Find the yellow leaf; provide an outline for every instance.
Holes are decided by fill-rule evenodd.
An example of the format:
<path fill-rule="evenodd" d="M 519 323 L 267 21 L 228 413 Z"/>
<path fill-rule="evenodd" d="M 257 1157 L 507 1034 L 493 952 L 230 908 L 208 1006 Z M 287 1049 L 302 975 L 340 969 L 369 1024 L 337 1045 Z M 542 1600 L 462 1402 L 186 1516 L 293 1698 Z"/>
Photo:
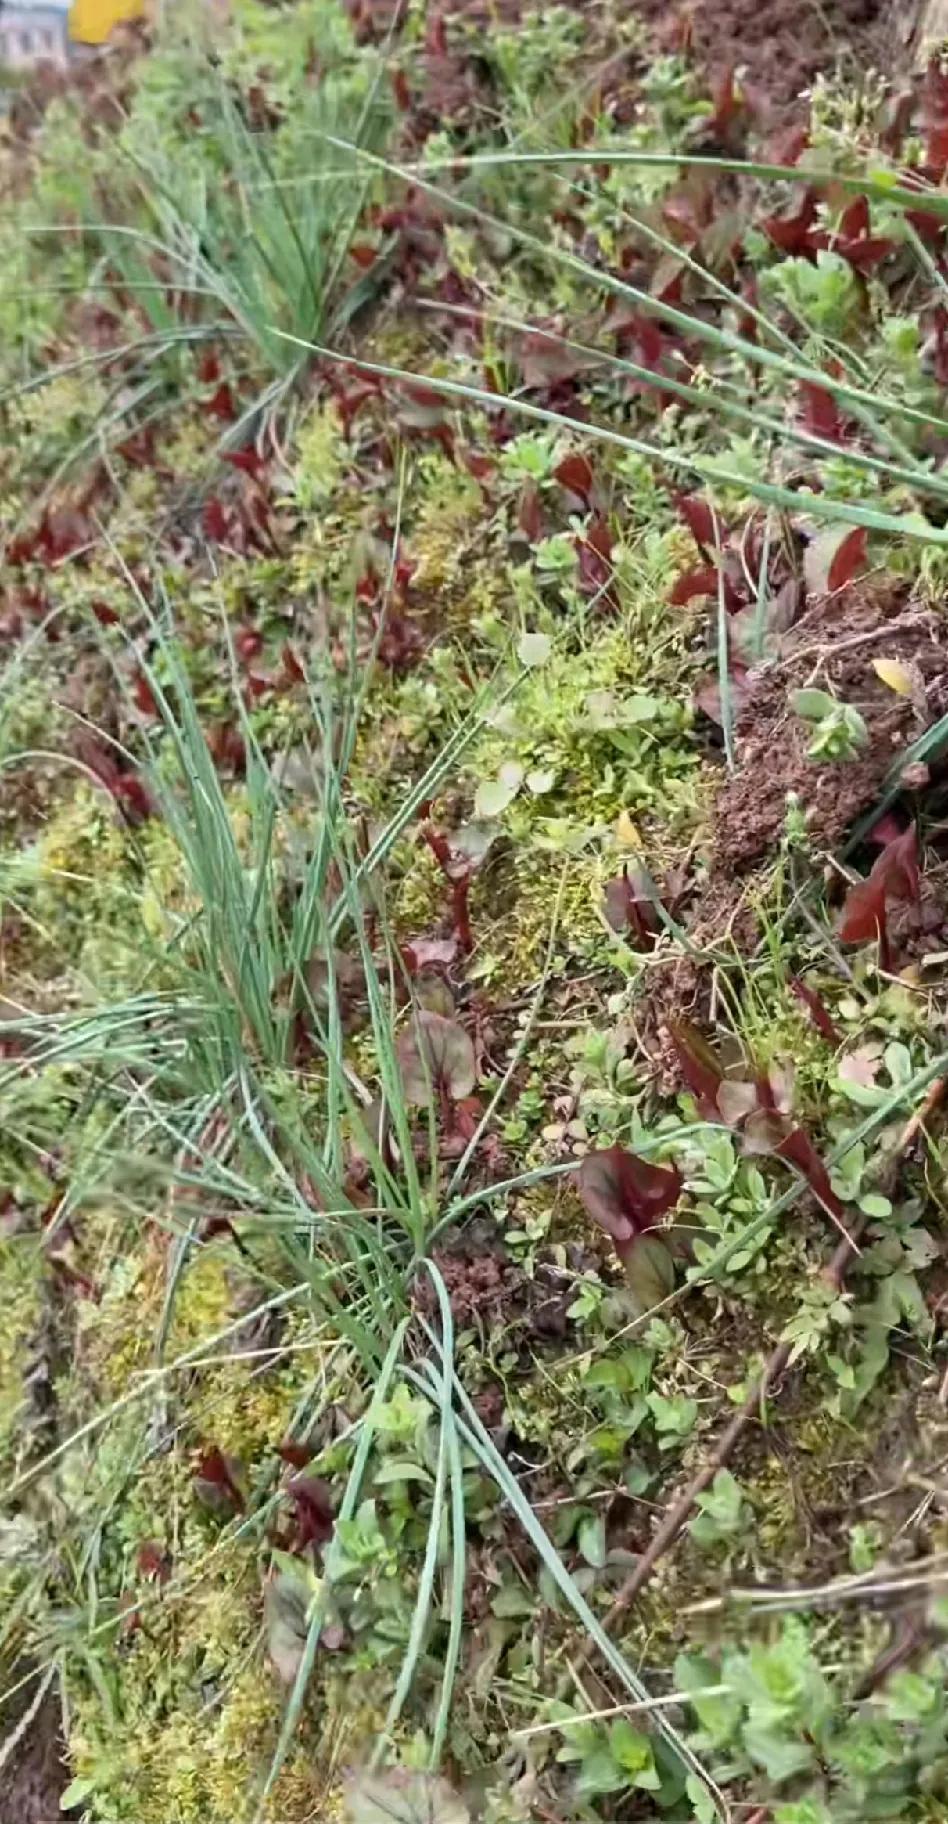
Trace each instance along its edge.
<path fill-rule="evenodd" d="M 640 851 L 642 847 L 641 835 L 627 810 L 623 809 L 616 820 L 615 833 L 618 844 L 624 849 Z"/>
<path fill-rule="evenodd" d="M 904 664 L 897 660 L 882 657 L 872 660 L 873 668 L 881 682 L 898 695 L 907 697 L 913 694 L 913 680 L 911 672 Z"/>

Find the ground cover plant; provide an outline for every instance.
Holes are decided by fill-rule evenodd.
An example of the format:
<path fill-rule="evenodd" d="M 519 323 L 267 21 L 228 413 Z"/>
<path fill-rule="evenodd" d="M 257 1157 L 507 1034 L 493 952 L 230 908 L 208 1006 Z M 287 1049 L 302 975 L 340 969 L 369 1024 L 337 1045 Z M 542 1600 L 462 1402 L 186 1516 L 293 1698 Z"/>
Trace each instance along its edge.
<path fill-rule="evenodd" d="M 887 83 L 804 36 L 810 92 L 732 30 L 733 54 L 644 8 L 239 3 L 226 21 L 178 13 L 62 82 L 42 76 L 13 96 L 4 122 L 2 888 L 0 1276 L 3 1292 L 0 1761 L 13 1818 L 416 1821 L 938 1819 L 948 1803 L 944 1282 L 945 882 L 948 77 L 940 59 Z"/>

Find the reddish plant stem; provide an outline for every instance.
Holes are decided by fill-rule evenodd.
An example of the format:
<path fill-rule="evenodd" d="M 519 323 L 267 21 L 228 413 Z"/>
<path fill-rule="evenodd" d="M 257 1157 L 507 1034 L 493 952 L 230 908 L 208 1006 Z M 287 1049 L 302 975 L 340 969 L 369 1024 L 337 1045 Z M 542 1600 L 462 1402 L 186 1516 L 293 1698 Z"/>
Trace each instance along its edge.
<path fill-rule="evenodd" d="M 471 927 L 468 902 L 471 880 L 470 870 L 458 874 L 453 863 L 448 840 L 429 823 L 422 825 L 420 836 L 430 849 L 451 887 L 452 916 L 459 947 L 467 955 L 473 948 L 473 935 Z"/>

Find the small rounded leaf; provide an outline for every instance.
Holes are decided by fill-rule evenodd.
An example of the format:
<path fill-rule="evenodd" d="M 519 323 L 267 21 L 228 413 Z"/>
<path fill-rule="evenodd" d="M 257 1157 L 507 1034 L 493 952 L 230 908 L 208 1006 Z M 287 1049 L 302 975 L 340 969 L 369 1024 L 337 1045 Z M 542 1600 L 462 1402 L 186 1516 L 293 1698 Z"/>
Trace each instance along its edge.
<path fill-rule="evenodd" d="M 549 636 L 541 632 L 524 632 L 518 644 L 517 651 L 520 662 L 525 668 L 533 668 L 545 664 L 551 655 L 552 643 Z"/>
<path fill-rule="evenodd" d="M 518 761 L 505 762 L 495 779 L 482 781 L 477 788 L 474 803 L 475 815 L 481 819 L 491 819 L 499 817 L 508 807 L 516 796 L 524 779 L 524 770 Z"/>
<path fill-rule="evenodd" d="M 345 1795 L 345 1816 L 349 1824 L 470 1824 L 469 1808 L 445 1779 L 435 1774 L 404 1768 L 390 1768 L 375 1774 L 362 1774 L 347 1783 Z"/>
<path fill-rule="evenodd" d="M 410 1104 L 427 1105 L 433 1097 L 443 1094 L 455 1102 L 472 1094 L 476 1080 L 476 1061 L 472 1039 L 459 1023 L 436 1012 L 422 1009 L 415 1012 L 412 1022 L 399 1036 L 397 1050 L 405 1098 Z"/>

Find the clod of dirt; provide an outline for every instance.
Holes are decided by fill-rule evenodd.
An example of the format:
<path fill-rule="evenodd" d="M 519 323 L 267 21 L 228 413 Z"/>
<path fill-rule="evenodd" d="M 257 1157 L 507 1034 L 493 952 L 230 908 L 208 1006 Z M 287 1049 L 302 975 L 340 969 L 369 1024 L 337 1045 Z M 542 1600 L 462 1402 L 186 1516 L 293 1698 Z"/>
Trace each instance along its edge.
<path fill-rule="evenodd" d="M 432 1258 L 444 1280 L 455 1322 L 460 1327 L 475 1325 L 488 1330 L 504 1327 L 519 1342 L 565 1336 L 568 1326 L 567 1310 L 573 1299 L 572 1289 L 554 1269 L 540 1262 L 531 1276 L 509 1258 L 492 1225 L 475 1220 L 464 1233 L 446 1235 L 445 1246 L 432 1250 Z M 416 1306 L 431 1318 L 437 1315 L 437 1300 L 429 1277 L 423 1274 L 417 1282 L 414 1296 Z"/>
<path fill-rule="evenodd" d="M 736 771 L 723 782 L 714 807 L 713 872 L 726 877 L 745 872 L 777 843 L 784 825 L 788 792 L 796 792 L 806 811 L 811 840 L 817 848 L 834 849 L 860 815 L 872 806 L 900 753 L 948 708 L 948 659 L 937 615 L 906 607 L 900 598 L 859 584 L 815 604 L 796 625 L 779 660 L 749 676 L 750 694 L 739 713 L 735 729 Z M 789 693 L 813 683 L 861 711 L 869 732 L 868 746 L 852 760 L 829 762 L 808 759 L 811 730 L 790 708 Z M 898 695 L 876 676 L 873 659 L 896 659 L 917 677 L 924 694 L 924 714 L 912 698 Z"/>
<path fill-rule="evenodd" d="M 889 69 L 893 54 L 892 10 L 885 0 L 721 0 L 711 5 L 689 0 L 635 0 L 634 13 L 655 27 L 656 38 L 669 49 L 689 46 L 712 80 L 729 67 L 743 71 L 746 85 L 767 111 L 766 125 L 782 124 L 795 115 L 806 115 L 798 100 L 819 73 L 831 72 L 838 63 L 851 70 Z"/>
<path fill-rule="evenodd" d="M 0 1793 L 0 1824 L 49 1824 L 76 1816 L 75 1810 L 62 1810 L 60 1801 L 69 1781 L 69 1771 L 64 1759 L 59 1708 L 50 1692 L 24 1730 L 3 1770 L 3 1781 Z M 0 1747 L 9 1740 L 20 1720 L 15 1713 L 16 1706 L 6 1706 L 0 1713 Z M 22 1709 L 25 1715 L 31 1687 L 23 1687 Z"/>

